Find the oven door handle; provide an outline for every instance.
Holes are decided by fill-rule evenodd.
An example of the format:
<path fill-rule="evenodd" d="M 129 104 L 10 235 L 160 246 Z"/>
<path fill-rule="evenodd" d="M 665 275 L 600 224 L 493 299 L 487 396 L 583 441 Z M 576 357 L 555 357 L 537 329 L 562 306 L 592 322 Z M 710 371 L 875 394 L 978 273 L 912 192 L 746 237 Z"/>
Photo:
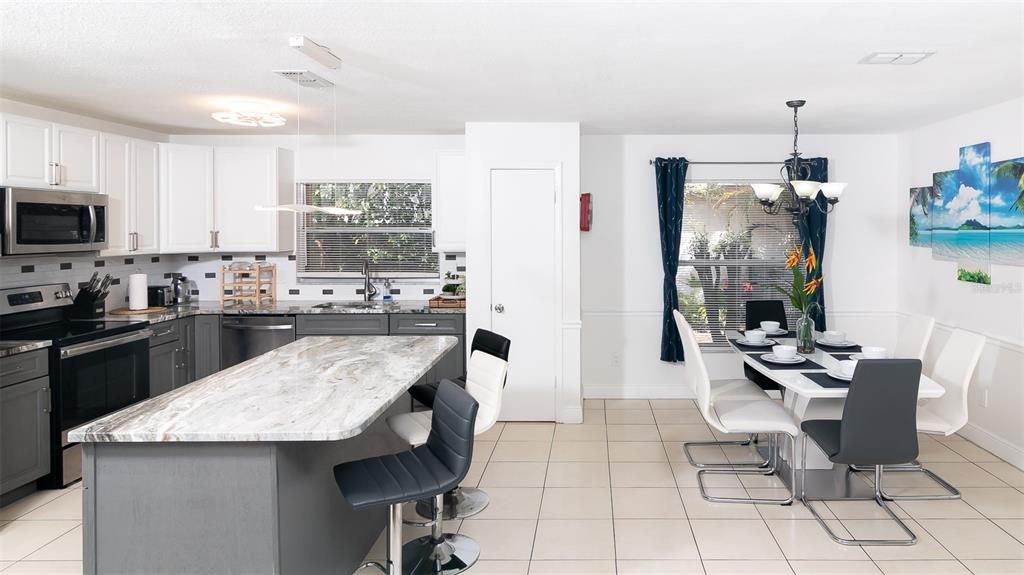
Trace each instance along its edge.
<path fill-rule="evenodd" d="M 127 335 L 109 337 L 94 341 L 69 346 L 61 349 L 60 356 L 62 360 L 97 351 L 141 340 L 150 338 L 153 334 L 152 330 L 144 329 Z"/>

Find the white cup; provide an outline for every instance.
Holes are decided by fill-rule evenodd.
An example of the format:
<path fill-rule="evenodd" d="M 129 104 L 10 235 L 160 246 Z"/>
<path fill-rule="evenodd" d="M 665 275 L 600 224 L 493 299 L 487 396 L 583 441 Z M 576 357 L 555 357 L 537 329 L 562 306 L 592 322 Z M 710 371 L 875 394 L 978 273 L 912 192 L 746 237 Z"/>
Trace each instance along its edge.
<path fill-rule="evenodd" d="M 861 352 L 864 359 L 885 359 L 887 356 L 887 350 L 885 347 L 869 346 L 863 346 Z"/>
<path fill-rule="evenodd" d="M 780 322 L 774 321 L 761 321 L 760 324 L 760 328 L 766 332 L 773 333 L 777 332 L 780 327 Z"/>
<path fill-rule="evenodd" d="M 842 343 L 846 341 L 846 334 L 841 331 L 830 331 L 832 330 L 823 332 L 823 340 L 827 343 Z"/>
<path fill-rule="evenodd" d="M 857 364 L 857 360 L 844 360 L 839 362 L 839 370 L 841 374 L 848 377 L 852 377 L 856 369 Z"/>
<path fill-rule="evenodd" d="M 772 349 L 774 356 L 779 359 L 786 360 L 792 359 L 796 357 L 796 347 L 789 345 L 775 345 Z"/>
<path fill-rule="evenodd" d="M 766 332 L 759 330 L 750 330 L 745 332 L 745 337 L 746 341 L 753 343 L 760 343 L 765 341 L 766 337 Z"/>

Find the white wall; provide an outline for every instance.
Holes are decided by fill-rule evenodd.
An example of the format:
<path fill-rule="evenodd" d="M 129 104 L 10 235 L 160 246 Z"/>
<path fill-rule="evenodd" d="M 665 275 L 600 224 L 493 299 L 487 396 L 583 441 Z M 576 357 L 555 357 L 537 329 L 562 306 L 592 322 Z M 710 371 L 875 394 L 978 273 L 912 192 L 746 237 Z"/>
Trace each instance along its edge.
<path fill-rule="evenodd" d="M 565 423 L 577 423 L 583 421 L 580 381 L 580 237 L 579 227 L 580 153 L 579 123 L 466 123 L 466 146 L 468 194 L 467 211 L 467 305 L 467 334 L 480 327 L 489 328 L 491 324 L 490 277 L 490 169 L 505 167 L 560 167 L 562 176 L 560 205 L 561 209 L 561 253 L 555 256 L 560 258 L 561 289 L 555 309 L 560 311 L 560 317 L 556 318 L 556 420 Z M 522 233 L 529 233 L 529 222 L 522 222 Z"/>
<path fill-rule="evenodd" d="M 694 135 L 660 136 L 629 135 L 625 136 L 584 136 L 581 140 L 581 191 L 593 193 L 593 231 L 581 234 L 583 350 L 582 378 L 585 397 L 692 398 L 693 390 L 683 379 L 683 368 L 659 361 L 662 306 L 662 276 L 654 169 L 648 162 L 655 157 L 684 156 L 693 161 L 782 161 L 792 143 L 791 135 Z M 895 289 L 883 281 L 895 275 L 897 262 L 893 248 L 903 216 L 898 174 L 897 137 L 888 135 L 802 135 L 800 142 L 804 157 L 828 156 L 830 180 L 850 183 L 836 211 L 829 218 L 824 271 L 829 326 L 847 331 L 860 341 L 891 345 L 898 307 Z M 688 179 L 779 179 L 777 166 L 691 166 Z M 742 363 L 733 353 L 710 353 L 706 358 L 712 378 L 742 377 Z"/>
<path fill-rule="evenodd" d="M 1024 97 L 959 116 L 900 135 L 901 167 L 899 235 L 896 244 L 900 312 L 928 314 L 936 318 L 938 326 L 926 359 L 933 362 L 953 328 L 961 328 L 986 335 L 988 342 L 972 384 L 969 402 L 969 423 L 962 434 L 1020 467 L 1024 467 L 1024 312 L 1024 267 L 991 265 L 992 286 L 956 281 L 956 262 L 934 260 L 928 248 L 908 246 L 908 187 L 930 185 L 932 173 L 957 168 L 959 147 L 980 142 L 991 142 L 992 161 L 1024 157 Z"/>

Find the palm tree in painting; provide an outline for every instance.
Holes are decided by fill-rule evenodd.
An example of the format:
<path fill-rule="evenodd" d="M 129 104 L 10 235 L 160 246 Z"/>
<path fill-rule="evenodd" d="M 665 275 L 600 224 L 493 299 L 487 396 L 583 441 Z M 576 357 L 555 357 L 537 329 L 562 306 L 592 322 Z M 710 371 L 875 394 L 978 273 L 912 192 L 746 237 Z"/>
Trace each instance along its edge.
<path fill-rule="evenodd" d="M 911 188 L 911 205 L 919 205 L 921 208 L 924 215 L 928 215 L 932 201 L 940 197 L 935 187 L 929 186 L 930 187 Z"/>
<path fill-rule="evenodd" d="M 1024 162 L 1014 161 L 1012 162 L 1008 161 L 1002 163 L 993 171 L 993 175 L 1000 178 L 1018 178 L 1018 196 L 1011 205 L 1009 209 L 1024 212 Z"/>

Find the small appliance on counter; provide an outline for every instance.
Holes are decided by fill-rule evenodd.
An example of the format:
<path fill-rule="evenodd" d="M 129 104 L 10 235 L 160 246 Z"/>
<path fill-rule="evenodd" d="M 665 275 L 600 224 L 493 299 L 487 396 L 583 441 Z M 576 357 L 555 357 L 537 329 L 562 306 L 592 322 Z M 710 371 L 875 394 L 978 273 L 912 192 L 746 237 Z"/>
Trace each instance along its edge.
<path fill-rule="evenodd" d="M 191 283 L 188 278 L 182 275 L 177 275 L 172 279 L 171 288 L 173 301 L 172 303 L 176 305 L 181 305 L 191 303 Z M 150 306 L 154 305 L 151 301 Z M 172 305 L 170 304 L 161 304 L 164 305 Z"/>
<path fill-rule="evenodd" d="M 148 294 L 148 307 L 165 307 L 175 305 L 173 291 L 171 286 L 152 286 L 152 285 L 147 288 Z"/>

